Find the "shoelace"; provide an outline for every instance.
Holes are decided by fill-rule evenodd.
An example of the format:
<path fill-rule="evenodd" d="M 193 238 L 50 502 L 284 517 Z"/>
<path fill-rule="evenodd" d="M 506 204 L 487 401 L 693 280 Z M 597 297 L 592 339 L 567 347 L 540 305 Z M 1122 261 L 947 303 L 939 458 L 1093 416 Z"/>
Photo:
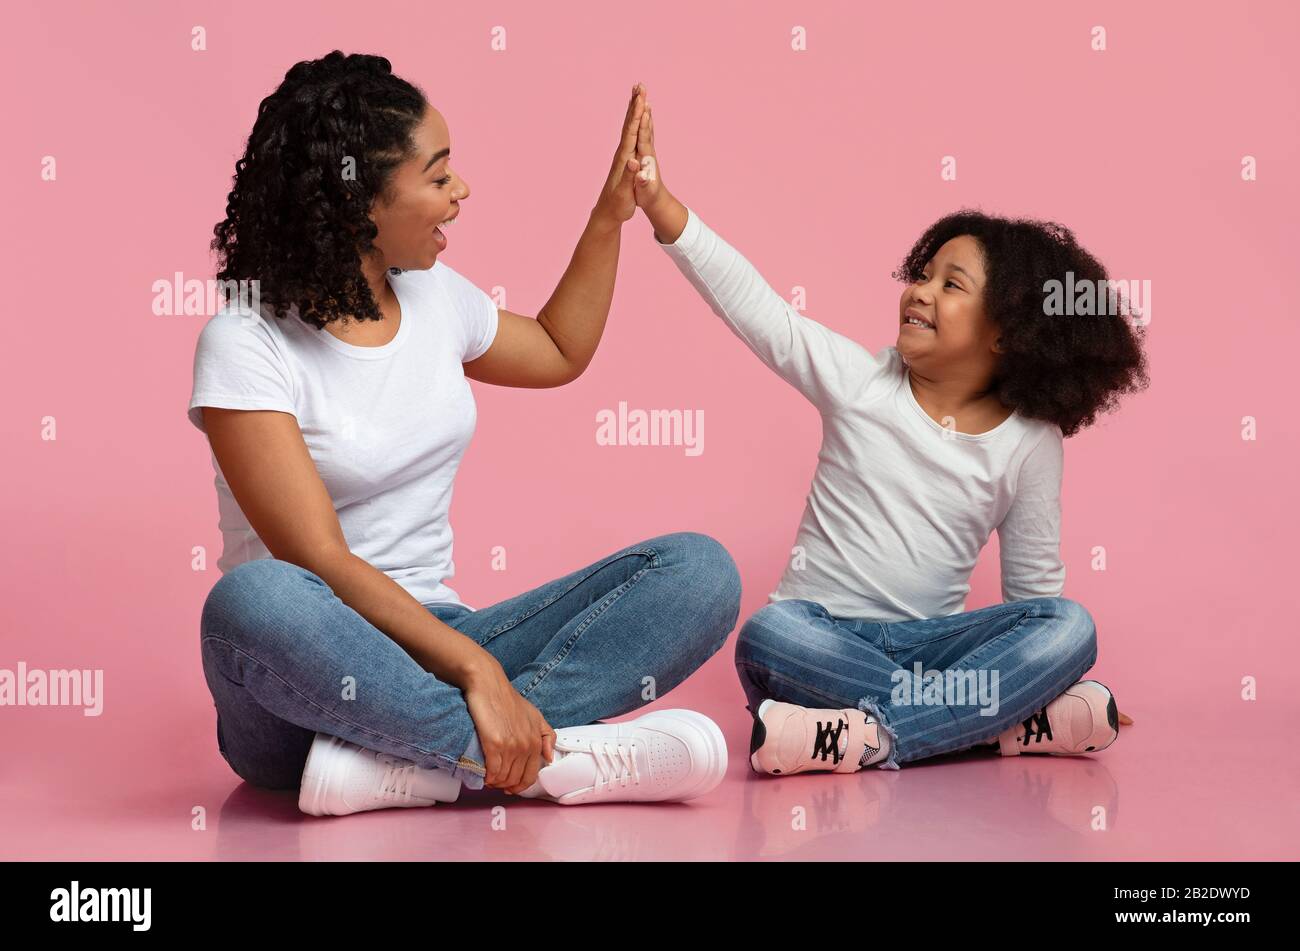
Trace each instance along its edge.
<path fill-rule="evenodd" d="M 840 735 L 848 726 L 847 721 L 842 718 L 835 721 L 824 723 L 817 721 L 817 732 L 811 757 L 816 759 L 819 755 L 824 762 L 828 755 L 833 756 L 833 764 L 838 764 L 843 755 L 840 749 Z"/>
<path fill-rule="evenodd" d="M 639 784 L 640 776 L 635 757 L 636 745 L 635 740 L 596 740 L 591 743 L 590 749 L 599 774 L 598 788 L 610 789 L 615 781 L 621 787 L 627 787 L 629 778 L 633 785 Z"/>
<path fill-rule="evenodd" d="M 379 761 L 387 765 L 379 786 L 378 795 L 381 800 L 400 800 L 409 802 L 412 796 L 410 785 L 417 764 L 412 762 L 405 765 L 399 765 L 398 761 L 382 757 Z"/>
<path fill-rule="evenodd" d="M 1021 723 L 1024 727 L 1023 745 L 1029 746 L 1032 734 L 1034 742 L 1041 742 L 1045 736 L 1050 741 L 1053 737 L 1050 722 L 1045 708 L 1032 714 Z"/>

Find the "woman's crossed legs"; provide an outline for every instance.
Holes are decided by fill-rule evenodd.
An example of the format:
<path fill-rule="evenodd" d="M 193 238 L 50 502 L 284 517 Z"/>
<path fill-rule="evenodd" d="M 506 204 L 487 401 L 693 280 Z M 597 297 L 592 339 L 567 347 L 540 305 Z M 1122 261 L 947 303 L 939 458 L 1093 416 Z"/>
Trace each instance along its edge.
<path fill-rule="evenodd" d="M 260 559 L 237 566 L 216 582 L 204 606 L 200 628 L 204 673 L 216 706 L 219 749 L 233 770 L 251 784 L 272 788 L 297 788 L 317 732 L 427 768 L 449 769 L 470 788 L 481 788 L 485 770 L 475 730 L 460 689 L 424 670 L 404 649 L 341 601 L 317 574 L 277 559 Z M 722 646 L 739 616 L 740 579 L 726 548 L 704 534 L 680 532 L 645 540 L 525 593 L 477 611 L 449 603 L 426 605 L 433 614 L 479 643 L 500 662 L 515 687 L 558 730 L 625 714 L 672 690 Z"/>

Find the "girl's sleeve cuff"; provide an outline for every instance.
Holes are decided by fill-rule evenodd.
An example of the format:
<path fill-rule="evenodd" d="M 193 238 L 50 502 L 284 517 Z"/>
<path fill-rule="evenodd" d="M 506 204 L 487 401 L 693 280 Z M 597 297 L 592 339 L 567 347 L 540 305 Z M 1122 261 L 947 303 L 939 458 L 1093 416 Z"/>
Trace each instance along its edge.
<path fill-rule="evenodd" d="M 674 243 L 661 242 L 655 235 L 655 242 L 671 255 L 675 253 L 684 255 L 688 255 L 698 241 L 703 223 L 690 207 L 686 205 L 687 213 L 687 222 L 682 232 Z"/>

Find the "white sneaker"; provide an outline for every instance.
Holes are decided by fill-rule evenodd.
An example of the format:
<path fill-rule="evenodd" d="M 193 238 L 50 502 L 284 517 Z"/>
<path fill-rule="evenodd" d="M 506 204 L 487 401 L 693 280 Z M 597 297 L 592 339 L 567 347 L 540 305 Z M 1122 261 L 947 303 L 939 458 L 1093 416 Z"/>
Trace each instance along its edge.
<path fill-rule="evenodd" d="M 727 769 L 727 750 L 722 732 L 710 718 L 693 710 L 675 709 L 654 712 L 624 723 L 567 727 L 556 730 L 555 759 L 539 771 L 537 782 L 520 795 L 550 799 L 559 803 L 682 801 L 705 795 L 720 783 Z"/>
<path fill-rule="evenodd" d="M 396 756 L 367 749 L 337 737 L 317 733 L 310 749 L 301 780 L 299 807 L 302 812 L 312 815 L 343 815 L 382 808 L 431 806 L 436 802 L 454 802 L 460 793 L 461 781 L 448 770 L 420 767 L 413 762 Z"/>

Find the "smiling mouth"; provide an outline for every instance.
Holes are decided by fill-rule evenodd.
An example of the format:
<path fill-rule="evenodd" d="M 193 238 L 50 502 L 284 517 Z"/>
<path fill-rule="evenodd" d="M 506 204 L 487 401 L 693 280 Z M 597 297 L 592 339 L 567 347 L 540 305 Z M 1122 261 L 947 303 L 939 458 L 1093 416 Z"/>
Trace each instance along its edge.
<path fill-rule="evenodd" d="M 933 331 L 935 329 L 934 325 L 910 315 L 905 317 L 902 323 L 905 326 L 912 326 Z"/>
<path fill-rule="evenodd" d="M 455 219 L 460 216 L 458 214 L 442 221 L 433 229 L 435 233 L 445 236 L 445 234 L 442 229 L 454 223 Z"/>
<path fill-rule="evenodd" d="M 433 235 L 441 245 L 445 246 L 447 243 L 447 236 L 443 229 L 452 223 L 455 217 L 445 220 L 433 229 Z"/>

